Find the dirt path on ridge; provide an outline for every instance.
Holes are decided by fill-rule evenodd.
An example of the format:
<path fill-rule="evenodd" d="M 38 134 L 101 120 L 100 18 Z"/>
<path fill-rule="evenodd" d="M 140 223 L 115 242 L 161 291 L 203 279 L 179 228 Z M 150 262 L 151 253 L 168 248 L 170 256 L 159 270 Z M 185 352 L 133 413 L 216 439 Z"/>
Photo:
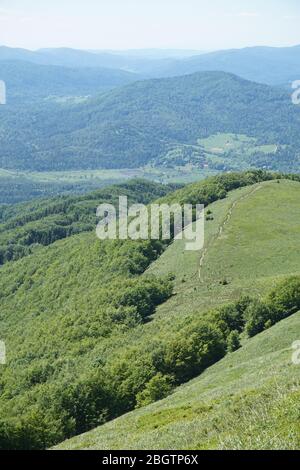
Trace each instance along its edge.
<path fill-rule="evenodd" d="M 204 282 L 202 274 L 205 259 L 209 249 L 221 236 L 223 233 L 227 224 L 230 222 L 234 210 L 239 203 L 250 197 L 257 191 L 263 187 L 261 185 L 257 186 L 248 193 L 235 200 L 229 208 L 225 218 L 220 226 L 217 235 L 213 236 L 208 245 L 208 246 L 203 249 L 200 259 L 199 264 L 199 278 L 200 282 Z"/>

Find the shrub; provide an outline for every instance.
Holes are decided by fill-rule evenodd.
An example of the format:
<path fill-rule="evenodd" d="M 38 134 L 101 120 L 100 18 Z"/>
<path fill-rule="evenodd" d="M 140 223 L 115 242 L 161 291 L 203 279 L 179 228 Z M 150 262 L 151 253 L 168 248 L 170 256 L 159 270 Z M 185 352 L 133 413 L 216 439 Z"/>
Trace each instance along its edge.
<path fill-rule="evenodd" d="M 106 384 L 107 379 L 100 373 L 95 373 L 94 375 L 90 374 L 84 377 L 79 381 L 65 388 L 61 396 L 61 409 L 68 417 L 74 423 L 73 432 L 72 434 L 80 434 L 105 422 L 109 416 L 109 409 L 112 408 L 113 394 L 109 389 Z"/>
<path fill-rule="evenodd" d="M 224 357 L 226 350 L 226 346 L 222 332 L 210 322 L 202 320 L 199 324 L 190 327 L 181 332 L 178 337 L 167 345 L 164 355 L 163 364 L 164 372 L 168 374 L 174 374 L 177 382 L 181 383 L 190 379 L 201 373 L 208 367 Z"/>
<path fill-rule="evenodd" d="M 244 321 L 242 303 L 237 303 L 235 304 L 230 304 L 220 308 L 212 313 L 212 317 L 215 324 L 223 333 L 225 338 L 233 331 L 235 330 L 239 332 L 243 331 L 245 321 Z"/>
<path fill-rule="evenodd" d="M 267 298 L 267 302 L 269 303 L 274 315 L 274 320 L 278 321 L 291 315 L 295 313 L 300 310 L 300 277 L 294 276 L 284 281 L 280 284 L 271 292 Z"/>
<path fill-rule="evenodd" d="M 300 310 L 300 278 L 295 276 L 288 279 L 279 284 L 267 297 L 265 302 L 256 300 L 251 303 L 245 312 L 246 326 L 246 331 L 250 337 L 259 333 Z"/>
<path fill-rule="evenodd" d="M 116 301 L 116 306 L 120 305 L 123 306 L 135 307 L 138 313 L 142 318 L 146 318 L 154 313 L 156 307 L 167 300 L 172 295 L 173 287 L 173 283 L 167 279 L 143 278 L 141 280 L 135 281 L 123 292 L 119 296 Z"/>
<path fill-rule="evenodd" d="M 168 375 L 163 375 L 162 373 L 158 373 L 148 382 L 144 390 L 138 393 L 136 399 L 137 404 L 136 407 L 139 408 L 150 404 L 156 401 L 163 399 L 169 395 L 173 388 L 173 384 L 174 380 L 172 376 Z"/>
<path fill-rule="evenodd" d="M 245 329 L 248 335 L 252 337 L 266 329 L 267 324 L 270 319 L 272 315 L 269 306 L 265 303 L 259 300 L 253 300 L 246 310 L 245 315 L 246 322 Z"/>
<path fill-rule="evenodd" d="M 227 339 L 227 351 L 230 352 L 234 352 L 240 348 L 241 347 L 240 338 L 239 332 L 235 330 L 230 333 Z"/>

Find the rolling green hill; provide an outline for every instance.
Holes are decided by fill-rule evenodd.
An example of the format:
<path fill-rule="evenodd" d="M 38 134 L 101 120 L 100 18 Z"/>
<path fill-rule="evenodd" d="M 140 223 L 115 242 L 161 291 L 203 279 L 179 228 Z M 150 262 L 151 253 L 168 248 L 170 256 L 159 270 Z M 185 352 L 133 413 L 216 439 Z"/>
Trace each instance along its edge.
<path fill-rule="evenodd" d="M 223 50 L 175 61 L 166 65 L 164 70 L 163 63 L 159 72 L 161 76 L 176 76 L 193 73 L 201 71 L 221 71 L 235 74 L 248 80 L 279 86 L 289 87 L 293 81 L 298 79 L 300 72 L 300 57 L 299 59 L 300 45 L 292 47 L 281 47 L 276 48 L 268 47 L 250 47 L 241 49 Z"/>
<path fill-rule="evenodd" d="M 291 362 L 293 342 L 299 340 L 300 328 L 300 312 L 245 343 L 242 349 L 231 354 L 217 364 L 210 368 L 198 378 L 181 387 L 166 399 L 128 414 L 88 433 L 77 437 L 58 446 L 56 450 L 119 449 L 205 450 L 209 449 L 228 450 L 298 450 L 300 443 L 299 412 L 300 369 Z"/>
<path fill-rule="evenodd" d="M 154 167 L 148 165 L 144 167 L 132 169 L 116 169 L 110 170 L 106 169 L 92 170 L 63 171 L 45 172 L 35 172 L 8 170 L 0 169 L 0 204 L 14 204 L 29 201 L 38 198 L 47 198 L 62 195 L 87 193 L 102 188 L 113 185 L 118 185 L 133 179 L 142 179 L 166 185 L 176 185 L 178 186 L 202 180 L 208 177 L 219 173 L 219 170 L 213 170 L 197 168 L 187 165 L 183 167 L 178 167 L 170 168 L 166 171 L 165 167 Z"/>
<path fill-rule="evenodd" d="M 176 189 L 177 185 L 161 185 L 137 179 L 118 186 L 110 186 L 82 196 L 62 196 L 51 199 L 38 199 L 37 201 L 10 206 L 0 205 L 0 265 L 23 257 L 44 246 L 49 245 L 58 240 L 83 232 L 93 231 L 97 222 L 96 215 L 96 209 L 103 201 L 117 204 L 119 195 L 127 196 L 130 203 L 148 203 L 152 200 L 165 195 L 170 191 Z"/>
<path fill-rule="evenodd" d="M 26 103 L 27 108 L 31 106 L 32 102 L 40 102 L 44 100 L 55 101 L 63 101 L 77 102 L 84 101 L 87 97 L 96 95 L 119 86 L 125 85 L 137 80 L 138 76 L 125 71 L 100 68 L 95 69 L 85 68 L 70 68 L 61 66 L 41 65 L 31 63 L 24 61 L 0 61 L 0 79 L 5 81 L 7 86 L 7 97 L 8 103 L 15 103 L 19 105 Z"/>
<path fill-rule="evenodd" d="M 272 326 L 267 334 L 271 334 L 276 323 L 300 310 L 299 275 L 299 182 L 257 172 L 216 177 L 164 195 L 161 200 L 210 204 L 207 223 L 205 249 L 200 252 L 186 252 L 179 240 L 168 246 L 159 241 L 99 241 L 92 231 L 74 234 L 40 247 L 24 259 L 9 262 L 0 268 L 0 331 L 7 348 L 7 365 L 0 368 L 0 449 L 36 449 L 48 447 L 76 435 L 81 434 L 134 409 L 170 395 L 175 388 L 202 373 L 209 374 L 209 367 L 225 357 L 229 350 L 252 343 L 246 338 Z M 19 208 L 15 214 L 12 207 L 1 215 L 4 223 L 22 227 Z M 43 220 L 43 210 L 52 206 L 45 202 L 37 219 L 36 203 L 24 206 L 25 218 L 32 213 L 36 221 Z M 99 199 L 92 196 L 90 201 L 83 200 L 83 207 L 97 205 Z M 106 199 L 113 200 L 115 193 L 109 190 Z M 144 426 L 151 428 L 151 419 L 146 418 Z M 207 441 L 207 447 L 215 446 Z"/>
<path fill-rule="evenodd" d="M 166 399 L 137 410 L 92 431 L 62 444 L 57 449 L 297 449 L 300 443 L 300 431 L 298 417 L 298 405 L 300 389 L 300 369 L 291 362 L 293 342 L 299 339 L 300 329 L 300 313 L 295 314 L 252 339 L 242 336 L 242 347 L 205 371 L 200 377 L 177 389 Z M 171 336 L 175 330 L 179 331 L 208 309 L 230 302 L 244 295 L 253 295 L 259 298 L 283 279 L 293 274 L 299 275 L 298 239 L 299 235 L 299 182 L 273 181 L 234 191 L 225 200 L 216 202 L 209 207 L 214 217 L 207 223 L 206 236 L 206 245 L 202 253 L 185 253 L 180 241 L 173 243 L 147 271 L 160 276 L 171 271 L 175 273 L 175 296 L 159 307 L 145 337 L 155 333 L 157 344 L 166 330 Z"/>
<path fill-rule="evenodd" d="M 149 175 L 142 170 L 138 171 L 112 171 L 106 170 L 94 171 L 65 172 L 43 173 L 34 173 L 5 170 L 0 170 L 0 205 L 10 205 L 43 198 L 51 198 L 61 195 L 73 195 L 87 193 L 114 184 L 120 184 L 135 177 L 147 177 L 152 180 L 156 179 L 156 175 Z M 163 178 L 158 176 L 158 180 Z"/>
<path fill-rule="evenodd" d="M 190 161 L 200 168 L 208 168 L 212 161 L 200 141 L 216 134 L 232 134 L 254 142 L 254 160 L 248 160 L 239 149 L 221 169 L 230 169 L 256 167 L 295 172 L 299 171 L 299 132 L 300 108 L 292 104 L 289 92 L 250 82 L 224 72 L 204 72 L 182 77 L 166 79 L 141 81 L 112 91 L 83 103 L 52 103 L 22 109 L 12 106 L 1 107 L 0 116 L 1 146 L 0 167 L 9 169 L 35 170 L 40 171 L 103 168 L 137 168 L 148 164 L 174 166 L 174 152 L 176 165 L 184 165 Z M 278 150 L 266 155 L 266 145 Z M 216 169 L 216 162 L 210 166 Z"/>

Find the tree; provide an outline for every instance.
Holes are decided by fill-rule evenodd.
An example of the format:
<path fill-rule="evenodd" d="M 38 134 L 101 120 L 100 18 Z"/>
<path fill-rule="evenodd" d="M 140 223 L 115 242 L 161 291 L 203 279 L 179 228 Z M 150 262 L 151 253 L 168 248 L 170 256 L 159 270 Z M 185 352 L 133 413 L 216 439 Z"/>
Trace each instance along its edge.
<path fill-rule="evenodd" d="M 227 340 L 227 348 L 228 352 L 234 352 L 240 348 L 241 347 L 240 338 L 239 332 L 235 330 L 230 333 Z"/>
<path fill-rule="evenodd" d="M 137 408 L 141 407 L 146 406 L 154 402 L 162 399 L 168 396 L 171 392 L 173 387 L 174 379 L 171 375 L 163 375 L 162 373 L 158 373 L 148 382 L 145 388 L 142 392 L 138 393 L 136 398 L 137 404 Z"/>
<path fill-rule="evenodd" d="M 248 307 L 245 313 L 246 323 L 245 329 L 248 335 L 252 337 L 258 334 L 266 329 L 267 322 L 271 319 L 272 315 L 269 306 L 265 303 L 259 300 L 254 300 Z"/>

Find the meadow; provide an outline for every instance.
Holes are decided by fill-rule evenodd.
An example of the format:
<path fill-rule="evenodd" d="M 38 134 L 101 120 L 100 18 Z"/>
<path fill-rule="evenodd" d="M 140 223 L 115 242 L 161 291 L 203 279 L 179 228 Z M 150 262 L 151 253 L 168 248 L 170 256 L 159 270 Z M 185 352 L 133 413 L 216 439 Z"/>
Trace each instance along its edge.
<path fill-rule="evenodd" d="M 300 312 L 267 331 L 245 342 L 242 349 L 231 354 L 217 364 L 208 369 L 198 378 L 179 388 L 166 399 L 128 414 L 91 432 L 65 442 L 56 448 L 57 450 L 110 449 L 119 449 L 206 450 L 210 449 L 225 450 L 298 450 L 300 443 L 299 408 L 300 388 L 300 367 L 292 364 L 292 343 L 300 338 Z"/>
<path fill-rule="evenodd" d="M 18 254 L 24 259 L 6 261 L 0 269 L 1 301 L 0 321 L 1 333 L 7 345 L 8 365 L 0 370 L 2 388 L 0 422 L 0 447 L 35 449 L 48 447 L 95 428 L 99 425 L 114 426 L 123 422 L 113 420 L 137 408 L 133 413 L 147 413 L 147 406 L 173 394 L 180 385 L 209 372 L 210 367 L 222 360 L 227 360 L 232 351 L 250 344 L 249 337 L 266 329 L 271 332 L 278 321 L 296 312 L 269 295 L 279 292 L 280 298 L 293 293 L 293 285 L 280 284 L 295 275 L 295 305 L 300 307 L 299 285 L 299 183 L 296 176 L 291 179 L 262 172 L 250 172 L 213 177 L 177 190 L 138 180 L 121 188 L 114 187 L 82 197 L 29 204 L 20 207 L 21 213 L 6 209 L 3 213 L 2 236 L 4 242 L 13 235 L 25 250 Z M 93 232 L 93 209 L 101 199 L 113 201 L 120 190 L 141 203 L 146 192 L 150 200 L 159 197 L 161 202 L 206 202 L 206 237 L 204 249 L 198 252 L 186 252 L 181 241 L 175 241 L 169 245 L 160 241 L 99 241 Z M 61 219 L 67 209 L 70 228 L 64 232 Z M 213 442 L 208 439 L 201 446 L 213 447 Z M 144 427 L 151 426 L 151 418 L 145 418 Z M 101 439 L 95 446 L 101 447 L 105 441 Z M 138 439 L 131 445 L 142 446 Z M 183 440 L 178 446 L 187 448 Z M 287 442 L 283 434 L 280 442 Z"/>
<path fill-rule="evenodd" d="M 299 411 L 300 369 L 291 363 L 292 344 L 300 336 L 300 317 L 297 313 L 250 340 L 243 334 L 241 349 L 228 355 L 189 383 L 180 387 L 166 399 L 137 410 L 90 432 L 59 445 L 58 449 L 285 449 L 299 448 L 300 431 L 298 417 Z M 183 248 L 183 242 L 176 240 L 150 267 L 147 272 L 161 277 L 172 271 L 175 276 L 174 296 L 157 308 L 151 322 L 136 331 L 124 348 L 135 346 L 136 350 L 143 349 L 142 343 L 149 344 L 154 336 L 158 344 L 162 340 L 166 331 L 171 336 L 208 311 L 248 295 L 260 298 L 281 281 L 293 274 L 299 276 L 299 240 L 300 228 L 299 183 L 281 180 L 262 183 L 231 192 L 225 200 L 218 201 L 208 206 L 213 219 L 207 222 L 205 251 L 206 255 L 199 276 L 200 264 L 203 252 L 187 253 Z"/>

